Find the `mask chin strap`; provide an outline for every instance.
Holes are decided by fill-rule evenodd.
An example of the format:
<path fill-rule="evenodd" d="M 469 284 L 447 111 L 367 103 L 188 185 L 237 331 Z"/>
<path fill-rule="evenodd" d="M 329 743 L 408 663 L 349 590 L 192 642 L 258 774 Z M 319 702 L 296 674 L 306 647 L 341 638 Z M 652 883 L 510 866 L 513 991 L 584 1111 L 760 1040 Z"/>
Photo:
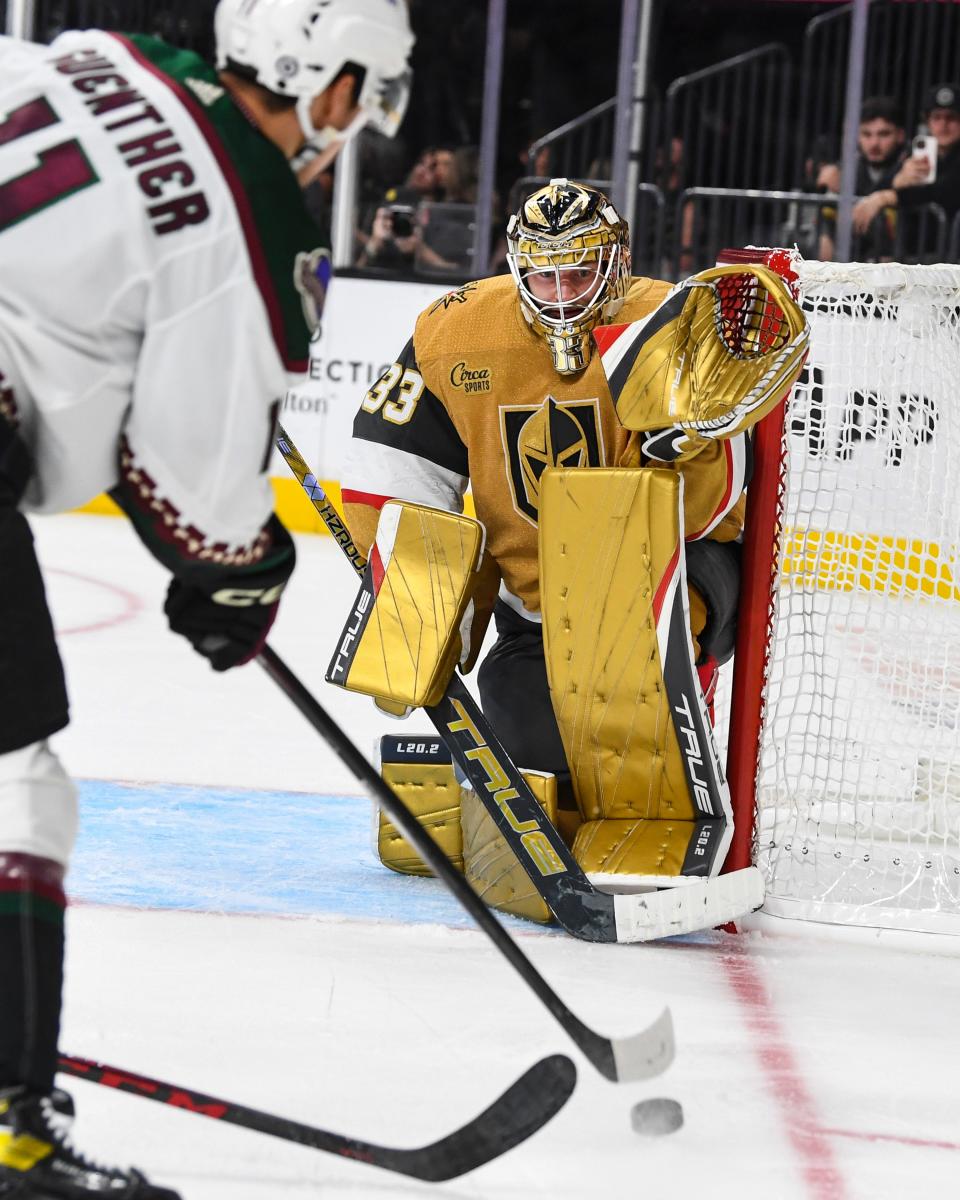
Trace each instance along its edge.
<path fill-rule="evenodd" d="M 307 145 L 319 151 L 325 150 L 335 141 L 343 142 L 352 139 L 366 124 L 370 117 L 369 111 L 362 106 L 353 120 L 345 129 L 341 130 L 329 125 L 319 129 L 313 123 L 311 112 L 314 96 L 302 95 L 298 99 L 296 107 L 297 117 Z"/>

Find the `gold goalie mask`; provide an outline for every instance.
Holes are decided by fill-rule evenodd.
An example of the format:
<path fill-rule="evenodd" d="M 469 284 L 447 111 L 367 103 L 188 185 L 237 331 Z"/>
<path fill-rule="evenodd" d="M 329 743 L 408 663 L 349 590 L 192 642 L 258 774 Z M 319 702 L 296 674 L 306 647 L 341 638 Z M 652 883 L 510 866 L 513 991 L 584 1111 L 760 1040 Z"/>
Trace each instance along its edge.
<path fill-rule="evenodd" d="M 623 305 L 630 278 L 629 228 L 603 193 L 589 186 L 564 179 L 554 179 L 528 197 L 507 223 L 508 264 L 519 291 L 520 306 L 531 327 L 545 338 L 551 350 L 555 368 L 560 374 L 576 374 L 587 365 L 592 349 L 589 333 L 603 322 L 610 321 Z"/>

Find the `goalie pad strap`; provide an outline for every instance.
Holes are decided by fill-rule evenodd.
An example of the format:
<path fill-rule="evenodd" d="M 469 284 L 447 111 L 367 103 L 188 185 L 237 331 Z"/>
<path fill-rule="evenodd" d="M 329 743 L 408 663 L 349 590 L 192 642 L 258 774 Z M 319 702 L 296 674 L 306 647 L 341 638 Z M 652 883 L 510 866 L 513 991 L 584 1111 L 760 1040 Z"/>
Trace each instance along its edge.
<path fill-rule="evenodd" d="M 354 607 L 343 632 L 325 678 L 331 683 L 403 705 L 417 707 L 434 705 L 441 699 L 460 653 L 460 625 L 469 602 L 484 541 L 482 525 L 471 518 L 417 504 L 391 500 L 382 508 L 376 537 Z"/>

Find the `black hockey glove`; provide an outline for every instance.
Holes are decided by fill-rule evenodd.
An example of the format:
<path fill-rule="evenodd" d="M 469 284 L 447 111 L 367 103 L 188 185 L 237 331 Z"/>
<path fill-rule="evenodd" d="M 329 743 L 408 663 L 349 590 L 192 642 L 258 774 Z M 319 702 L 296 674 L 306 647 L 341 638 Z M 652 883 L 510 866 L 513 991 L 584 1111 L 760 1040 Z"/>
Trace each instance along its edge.
<path fill-rule="evenodd" d="M 250 661 L 263 647 L 278 610 L 280 596 L 295 565 L 295 554 L 290 541 L 288 552 L 281 555 L 280 560 L 266 569 L 218 575 L 206 586 L 173 578 L 169 587 L 164 609 L 171 630 L 187 638 L 196 651 L 209 660 L 215 670 L 223 671 Z"/>

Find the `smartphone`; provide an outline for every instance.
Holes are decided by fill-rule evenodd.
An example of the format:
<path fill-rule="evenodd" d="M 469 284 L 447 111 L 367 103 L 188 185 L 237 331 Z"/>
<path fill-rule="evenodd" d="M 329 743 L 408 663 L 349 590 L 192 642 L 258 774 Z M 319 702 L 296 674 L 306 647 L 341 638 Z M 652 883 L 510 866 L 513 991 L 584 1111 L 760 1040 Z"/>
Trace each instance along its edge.
<path fill-rule="evenodd" d="M 912 142 L 912 156 L 917 157 L 922 156 L 926 158 L 929 164 L 929 169 L 926 175 L 920 182 L 924 184 L 933 183 L 936 178 L 937 156 L 938 152 L 936 138 L 930 135 L 917 135 Z"/>

